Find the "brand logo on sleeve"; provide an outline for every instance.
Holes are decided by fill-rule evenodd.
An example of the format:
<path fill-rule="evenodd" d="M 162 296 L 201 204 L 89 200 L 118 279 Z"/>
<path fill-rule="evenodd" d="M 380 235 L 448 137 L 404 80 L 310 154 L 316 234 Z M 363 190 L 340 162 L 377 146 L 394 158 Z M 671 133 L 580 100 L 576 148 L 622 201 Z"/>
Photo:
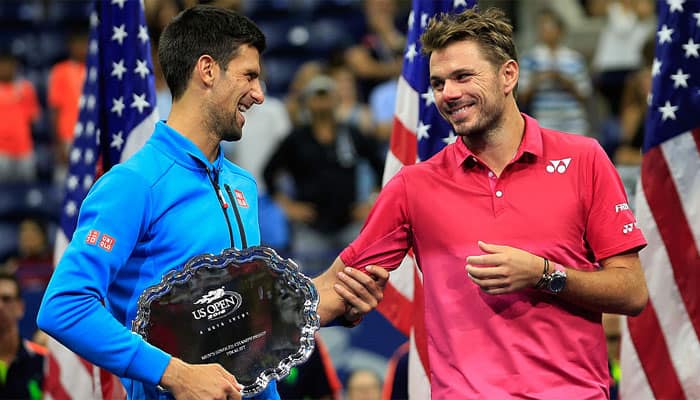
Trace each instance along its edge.
<path fill-rule="evenodd" d="M 564 159 L 556 160 L 550 160 L 548 165 L 546 167 L 546 171 L 549 173 L 554 173 L 555 171 L 561 174 L 565 173 L 567 169 L 571 162 L 572 158 L 569 157 Z"/>
<path fill-rule="evenodd" d="M 637 228 L 637 223 L 635 222 L 633 223 L 629 223 L 624 225 L 622 230 L 623 234 L 628 234 L 632 232 L 633 230 Z"/>
<path fill-rule="evenodd" d="M 111 252 L 115 242 L 115 239 L 107 234 L 103 234 L 99 242 L 98 246 L 103 249 L 109 252 Z"/>
<path fill-rule="evenodd" d="M 95 230 L 90 230 L 86 238 L 85 242 L 90 245 L 95 245 L 97 244 L 100 233 L 99 231 Z"/>
<path fill-rule="evenodd" d="M 234 190 L 235 197 L 238 205 L 241 207 L 248 208 L 248 204 L 243 193 L 239 190 Z"/>
<path fill-rule="evenodd" d="M 623 203 L 615 205 L 615 209 L 616 213 L 618 213 L 622 211 L 628 210 L 630 209 L 627 203 Z"/>

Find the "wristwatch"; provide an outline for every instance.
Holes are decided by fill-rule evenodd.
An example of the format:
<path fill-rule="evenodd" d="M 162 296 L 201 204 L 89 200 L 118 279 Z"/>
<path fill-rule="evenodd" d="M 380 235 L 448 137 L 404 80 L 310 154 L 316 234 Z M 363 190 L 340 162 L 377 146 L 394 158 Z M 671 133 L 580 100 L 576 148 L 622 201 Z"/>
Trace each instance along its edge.
<path fill-rule="evenodd" d="M 561 265 L 557 263 L 552 262 L 553 271 L 547 275 L 546 274 L 545 281 L 543 287 L 549 292 L 555 294 L 559 293 L 565 288 L 566 284 L 567 276 L 566 269 Z"/>

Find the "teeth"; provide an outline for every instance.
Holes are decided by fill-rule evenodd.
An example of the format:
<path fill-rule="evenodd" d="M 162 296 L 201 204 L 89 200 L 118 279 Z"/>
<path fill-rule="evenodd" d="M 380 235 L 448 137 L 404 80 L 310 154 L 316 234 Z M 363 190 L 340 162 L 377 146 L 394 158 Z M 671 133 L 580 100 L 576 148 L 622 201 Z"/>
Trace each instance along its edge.
<path fill-rule="evenodd" d="M 238 110 L 243 113 L 247 111 L 247 107 L 246 107 L 243 105 L 238 105 Z"/>
<path fill-rule="evenodd" d="M 453 114 L 461 112 L 467 109 L 466 105 L 465 107 L 462 107 L 458 109 L 450 111 L 450 114 Z"/>

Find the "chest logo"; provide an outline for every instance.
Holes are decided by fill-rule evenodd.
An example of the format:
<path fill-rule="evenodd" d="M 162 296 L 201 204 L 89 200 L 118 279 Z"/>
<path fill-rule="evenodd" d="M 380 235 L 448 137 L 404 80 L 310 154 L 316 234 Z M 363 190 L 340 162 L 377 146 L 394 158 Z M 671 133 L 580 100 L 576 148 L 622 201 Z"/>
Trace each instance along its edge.
<path fill-rule="evenodd" d="M 243 193 L 239 190 L 234 190 L 235 197 L 237 202 L 238 206 L 245 208 L 248 208 L 248 204 Z"/>
<path fill-rule="evenodd" d="M 569 166 L 571 162 L 572 158 L 568 157 L 563 159 L 557 160 L 550 160 L 548 165 L 546 167 L 546 171 L 549 173 L 554 173 L 555 171 L 561 174 L 565 173 Z"/>

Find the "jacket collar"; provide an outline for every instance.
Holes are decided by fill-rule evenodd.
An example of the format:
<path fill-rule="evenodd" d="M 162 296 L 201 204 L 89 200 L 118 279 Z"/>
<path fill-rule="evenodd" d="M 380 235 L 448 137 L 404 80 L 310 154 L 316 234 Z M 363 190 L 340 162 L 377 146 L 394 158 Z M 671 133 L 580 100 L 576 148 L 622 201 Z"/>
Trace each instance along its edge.
<path fill-rule="evenodd" d="M 177 163 L 189 169 L 200 170 L 206 167 L 212 171 L 216 171 L 220 170 L 223 162 L 224 153 L 220 144 L 218 155 L 214 162 L 210 162 L 200 149 L 190 140 L 168 125 L 163 121 L 158 121 L 155 126 L 154 133 L 148 142 L 171 158 Z"/>

